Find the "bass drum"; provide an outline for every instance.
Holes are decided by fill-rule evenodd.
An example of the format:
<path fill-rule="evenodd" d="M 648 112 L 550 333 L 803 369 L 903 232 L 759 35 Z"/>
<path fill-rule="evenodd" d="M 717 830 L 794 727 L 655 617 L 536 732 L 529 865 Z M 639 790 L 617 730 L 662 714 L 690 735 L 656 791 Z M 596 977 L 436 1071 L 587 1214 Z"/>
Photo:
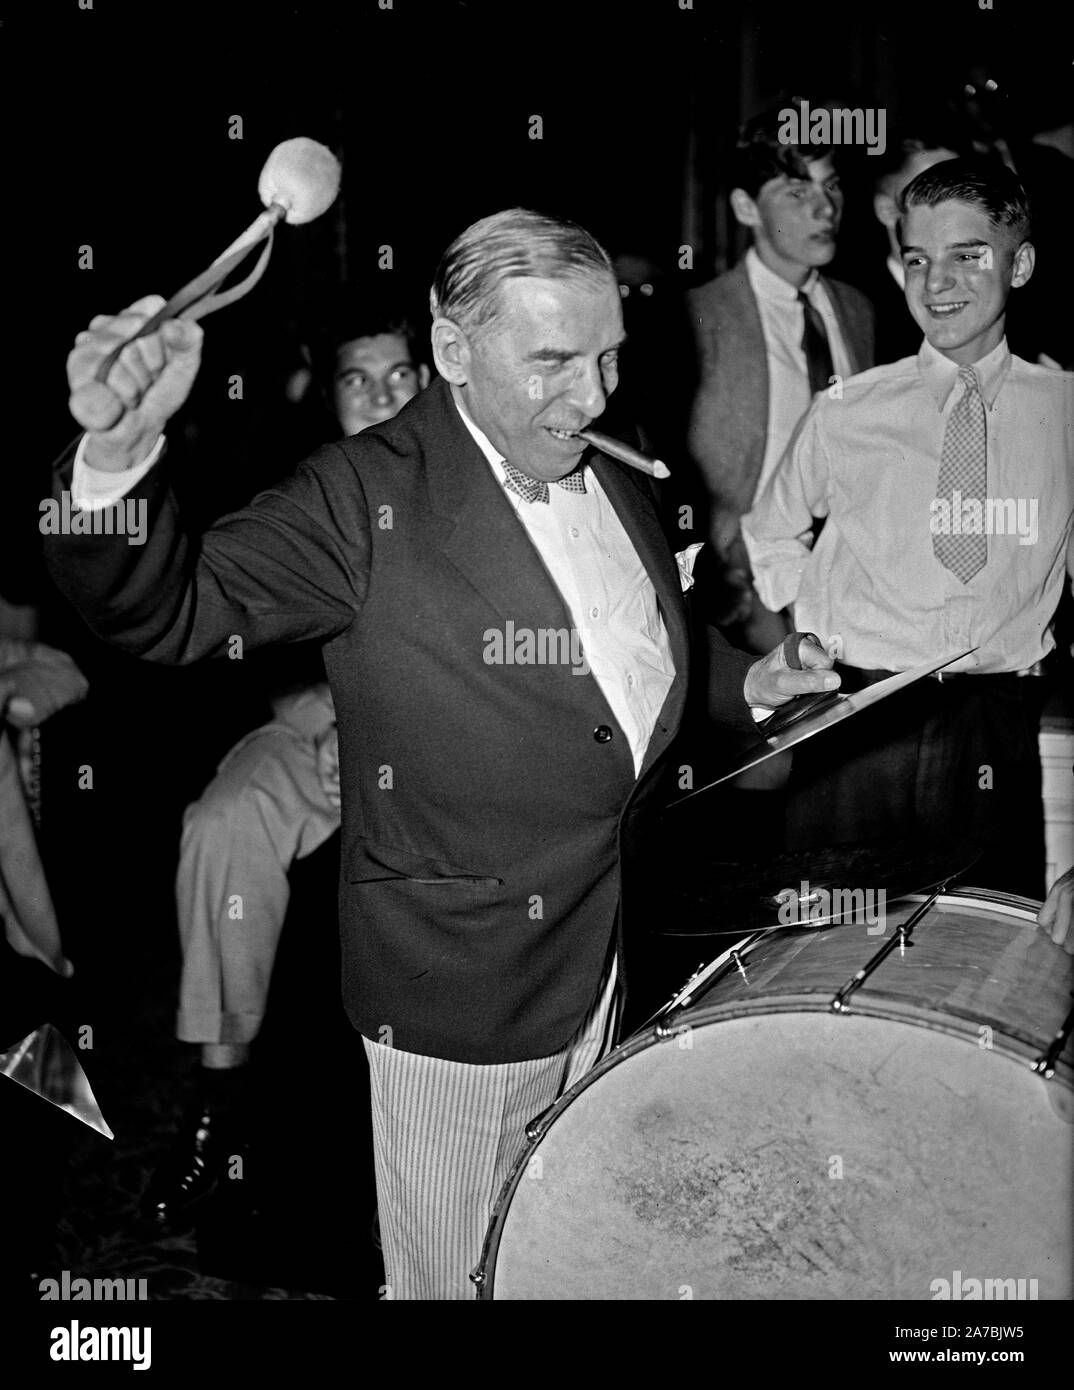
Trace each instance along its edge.
<path fill-rule="evenodd" d="M 482 1299 L 922 1299 L 967 1296 L 980 1279 L 982 1297 L 1071 1298 L 1074 1166 L 1074 1061 L 1070 1039 L 1072 960 L 1035 926 L 1037 903 L 970 889 L 929 899 L 920 895 L 899 901 L 870 929 L 863 916 L 835 928 L 757 933 L 678 996 L 677 1005 L 606 1058 L 531 1127 L 532 1140 L 501 1193 L 475 1278 Z"/>

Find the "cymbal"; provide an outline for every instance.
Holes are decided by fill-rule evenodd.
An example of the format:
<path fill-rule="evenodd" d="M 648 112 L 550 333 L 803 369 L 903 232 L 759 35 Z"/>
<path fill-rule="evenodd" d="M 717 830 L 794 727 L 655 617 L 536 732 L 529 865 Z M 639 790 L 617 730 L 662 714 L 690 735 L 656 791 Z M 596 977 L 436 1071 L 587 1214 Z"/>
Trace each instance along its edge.
<path fill-rule="evenodd" d="M 756 727 L 761 738 L 737 757 L 732 765 L 714 780 L 669 803 L 665 810 L 671 811 L 704 792 L 733 778 L 745 771 L 884 699 L 909 685 L 946 667 L 977 651 L 976 647 L 888 677 L 853 693 L 844 694 L 839 691 L 800 696 L 787 702 Z"/>
<path fill-rule="evenodd" d="M 963 876 L 980 856 L 980 849 L 967 840 L 914 837 L 834 846 L 733 864 L 709 861 L 687 871 L 683 884 L 683 864 L 676 865 L 677 886 L 667 902 L 667 924 L 657 930 L 656 935 L 685 936 L 741 935 L 756 930 L 797 927 L 811 929 L 837 922 L 852 922 L 854 911 L 877 906 L 877 893 L 884 892 L 886 902 L 931 889 Z"/>

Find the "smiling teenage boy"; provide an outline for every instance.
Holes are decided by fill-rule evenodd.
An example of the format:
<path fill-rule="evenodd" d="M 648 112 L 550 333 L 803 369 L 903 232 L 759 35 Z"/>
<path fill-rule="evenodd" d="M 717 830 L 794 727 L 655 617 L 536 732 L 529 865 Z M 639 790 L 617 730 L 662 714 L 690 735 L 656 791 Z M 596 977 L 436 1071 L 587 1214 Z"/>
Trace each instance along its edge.
<path fill-rule="evenodd" d="M 847 689 L 975 647 L 936 679 L 926 680 L 837 732 L 818 749 L 804 744 L 792 774 L 789 836 L 795 848 L 911 834 L 968 837 L 987 852 L 972 873 L 973 882 L 1039 898 L 1043 887 L 1043 829 L 1037 730 L 1046 682 L 1038 678 L 1053 647 L 1051 624 L 1062 593 L 1074 512 L 1074 375 L 1026 363 L 1009 352 L 1003 331 L 1009 294 L 1029 281 L 1035 260 L 1025 191 L 1014 173 L 997 163 L 958 159 L 940 162 L 916 177 L 901 194 L 899 236 L 907 305 L 926 339 L 917 355 L 871 370 L 846 383 L 842 400 L 818 399 L 743 528 L 759 594 L 770 608 L 793 603 L 796 626 L 838 646 Z M 827 516 L 827 525 L 811 548 L 812 516 Z"/>

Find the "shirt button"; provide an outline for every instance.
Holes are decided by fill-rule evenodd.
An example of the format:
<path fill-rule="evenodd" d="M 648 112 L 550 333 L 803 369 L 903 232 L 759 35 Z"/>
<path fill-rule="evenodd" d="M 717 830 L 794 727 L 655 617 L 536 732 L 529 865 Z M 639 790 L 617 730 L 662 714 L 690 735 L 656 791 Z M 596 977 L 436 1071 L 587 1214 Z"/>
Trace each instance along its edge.
<path fill-rule="evenodd" d="M 590 618 L 597 619 L 600 615 L 600 609 L 596 606 L 592 606 L 589 611 Z"/>
<path fill-rule="evenodd" d="M 572 538 L 576 539 L 580 537 L 580 532 L 578 528 L 572 525 L 569 529 L 569 534 Z"/>
<path fill-rule="evenodd" d="M 633 673 L 628 673 L 626 679 L 629 687 L 633 687 L 635 684 L 635 678 Z"/>
<path fill-rule="evenodd" d="M 613 738 L 613 730 L 608 726 L 603 724 L 596 727 L 593 732 L 593 739 L 599 743 L 607 743 Z"/>

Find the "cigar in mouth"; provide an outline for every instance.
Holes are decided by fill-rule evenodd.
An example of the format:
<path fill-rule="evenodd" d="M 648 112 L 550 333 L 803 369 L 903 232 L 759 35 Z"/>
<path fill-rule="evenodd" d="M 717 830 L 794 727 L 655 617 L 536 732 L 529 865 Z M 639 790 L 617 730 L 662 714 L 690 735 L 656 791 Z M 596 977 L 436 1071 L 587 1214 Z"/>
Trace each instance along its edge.
<path fill-rule="evenodd" d="M 604 453 L 655 478 L 662 479 L 670 476 L 670 471 L 662 461 L 651 459 L 647 456 L 618 440 L 593 430 L 586 429 L 577 432 L 577 436 Z"/>

